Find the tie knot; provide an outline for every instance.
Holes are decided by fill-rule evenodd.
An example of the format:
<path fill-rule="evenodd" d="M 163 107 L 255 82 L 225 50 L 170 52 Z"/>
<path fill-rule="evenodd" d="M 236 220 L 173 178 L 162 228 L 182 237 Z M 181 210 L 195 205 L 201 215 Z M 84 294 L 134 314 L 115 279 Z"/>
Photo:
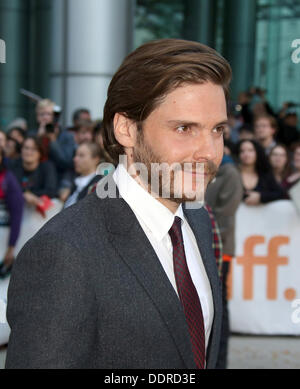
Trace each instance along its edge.
<path fill-rule="evenodd" d="M 182 233 L 181 226 L 181 218 L 177 216 L 176 215 L 172 226 L 169 231 L 169 233 L 173 246 L 175 246 L 181 243 L 183 243 Z"/>

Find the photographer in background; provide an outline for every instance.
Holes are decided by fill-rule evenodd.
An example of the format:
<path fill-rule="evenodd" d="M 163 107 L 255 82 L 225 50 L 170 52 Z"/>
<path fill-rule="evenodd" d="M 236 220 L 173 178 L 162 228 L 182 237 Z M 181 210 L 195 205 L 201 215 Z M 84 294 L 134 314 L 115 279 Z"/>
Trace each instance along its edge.
<path fill-rule="evenodd" d="M 36 117 L 38 124 L 38 129 L 35 135 L 41 140 L 43 151 L 43 156 L 42 160 L 51 160 L 55 165 L 59 181 L 60 181 L 65 171 L 73 167 L 73 158 L 76 147 L 73 135 L 67 131 L 61 131 L 58 121 L 60 112 L 59 108 L 55 106 L 55 103 L 48 99 L 43 99 L 38 102 L 36 109 Z"/>

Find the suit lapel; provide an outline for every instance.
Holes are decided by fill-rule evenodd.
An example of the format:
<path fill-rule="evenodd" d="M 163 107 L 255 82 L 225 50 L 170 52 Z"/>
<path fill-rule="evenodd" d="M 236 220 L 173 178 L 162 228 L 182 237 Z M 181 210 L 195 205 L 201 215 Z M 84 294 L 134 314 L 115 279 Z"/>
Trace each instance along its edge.
<path fill-rule="evenodd" d="M 111 242 L 122 259 L 135 275 L 138 281 L 144 288 L 159 312 L 168 329 L 182 359 L 187 368 L 196 368 L 190 342 L 188 329 L 180 302 L 153 248 L 133 212 L 126 202 L 121 198 L 115 199 L 107 199 L 108 205 L 105 209 L 105 219 Z M 106 183 L 102 179 L 101 184 Z M 107 180 L 113 179 L 108 176 Z"/>

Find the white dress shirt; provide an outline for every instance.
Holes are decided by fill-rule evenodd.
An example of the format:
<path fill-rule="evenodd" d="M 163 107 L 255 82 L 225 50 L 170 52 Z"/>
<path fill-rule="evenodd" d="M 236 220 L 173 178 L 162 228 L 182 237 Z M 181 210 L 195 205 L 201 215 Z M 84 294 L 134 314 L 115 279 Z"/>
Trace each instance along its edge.
<path fill-rule="evenodd" d="M 205 330 L 205 344 L 207 348 L 213 320 L 214 311 L 212 294 L 210 285 L 194 234 L 185 217 L 181 205 L 178 208 L 175 215 L 166 207 L 149 193 L 134 179 L 129 175 L 126 169 L 123 165 L 119 164 L 113 175 L 113 178 L 119 190 L 120 195 L 127 203 L 133 211 L 159 259 L 164 270 L 177 294 L 177 290 L 173 266 L 173 246 L 168 232 L 173 224 L 175 216 L 179 216 L 182 220 L 182 230 L 186 259 L 189 270 L 200 300 L 203 314 Z"/>

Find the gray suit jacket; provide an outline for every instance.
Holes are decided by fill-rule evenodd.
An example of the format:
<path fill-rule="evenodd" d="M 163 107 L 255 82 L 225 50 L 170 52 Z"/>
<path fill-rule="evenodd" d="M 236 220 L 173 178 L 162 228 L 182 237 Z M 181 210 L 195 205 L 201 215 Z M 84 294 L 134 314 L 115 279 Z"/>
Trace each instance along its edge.
<path fill-rule="evenodd" d="M 7 316 L 11 331 L 7 353 L 6 368 L 153 368 L 166 369 L 195 367 L 187 325 L 181 304 L 150 243 L 131 209 L 123 199 L 101 199 L 93 192 L 75 205 L 68 208 L 50 220 L 24 247 L 16 259 L 9 286 Z M 212 289 L 215 313 L 207 355 L 207 368 L 215 368 L 220 338 L 222 308 L 220 283 L 212 246 L 212 235 L 210 221 L 206 211 L 202 208 L 198 210 L 184 210 L 196 237 Z M 105 185 L 107 177 L 99 184 Z"/>

